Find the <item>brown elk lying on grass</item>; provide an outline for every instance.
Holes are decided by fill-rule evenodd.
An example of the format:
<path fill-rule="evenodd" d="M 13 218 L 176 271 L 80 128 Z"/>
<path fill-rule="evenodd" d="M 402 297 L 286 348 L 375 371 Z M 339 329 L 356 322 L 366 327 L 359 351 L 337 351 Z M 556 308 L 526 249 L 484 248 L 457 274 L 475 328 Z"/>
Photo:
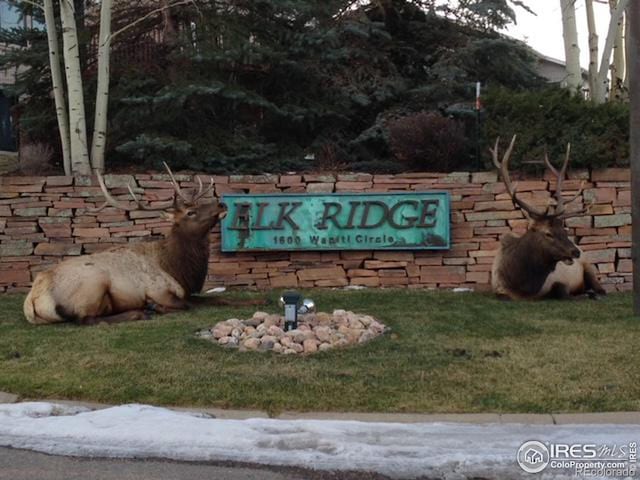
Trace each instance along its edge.
<path fill-rule="evenodd" d="M 585 214 L 589 206 L 577 211 L 567 213 L 562 192 L 562 186 L 569 160 L 570 145 L 568 145 L 566 155 L 560 171 L 556 169 L 545 154 L 545 164 L 556 177 L 555 206 L 551 212 L 551 205 L 542 210 L 532 207 L 516 196 L 516 186 L 512 185 L 508 170 L 509 161 L 516 139 L 515 134 L 501 162 L 498 157 L 498 148 L 499 138 L 491 150 L 494 163 L 501 175 L 507 190 L 515 205 L 521 209 L 529 219 L 529 225 L 525 234 L 519 237 L 508 233 L 503 237 L 492 267 L 492 289 L 498 296 L 511 299 L 568 298 L 572 295 L 587 293 L 591 296 L 606 293 L 598 281 L 595 268 L 585 258 L 581 251 L 569 237 L 563 225 L 564 219 Z M 568 204 L 578 198 L 582 192 L 583 185 L 578 192 L 566 202 Z"/>
<path fill-rule="evenodd" d="M 173 201 L 153 208 L 141 202 L 128 187 L 135 206 L 123 205 L 110 195 L 102 177 L 98 173 L 98 180 L 106 202 L 92 211 L 97 212 L 108 206 L 126 210 L 165 210 L 173 207 L 171 213 L 165 212 L 166 217 L 171 219 L 173 224 L 169 235 L 161 240 L 117 247 L 101 252 L 66 260 L 49 269 L 38 274 L 24 304 L 24 313 L 29 323 L 40 324 L 73 321 L 84 324 L 141 320 L 149 310 L 161 313 L 188 308 L 191 295 L 200 291 L 207 276 L 209 252 L 209 232 L 227 212 L 217 201 L 197 206 L 196 202 L 212 191 L 213 183 L 205 189 L 199 180 L 199 190 L 189 197 L 180 188 L 167 164 L 175 192 Z"/>

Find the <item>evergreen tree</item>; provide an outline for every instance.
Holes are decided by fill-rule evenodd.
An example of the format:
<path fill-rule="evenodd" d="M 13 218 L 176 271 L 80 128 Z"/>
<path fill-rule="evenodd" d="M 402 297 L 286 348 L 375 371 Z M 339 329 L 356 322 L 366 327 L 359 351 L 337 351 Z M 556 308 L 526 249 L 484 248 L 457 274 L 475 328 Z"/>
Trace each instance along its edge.
<path fill-rule="evenodd" d="M 528 49 L 494 32 L 515 17 L 507 0 L 465 0 L 455 10 L 447 6 L 449 2 L 408 0 L 351 1 L 270 0 L 248 1 L 199 0 L 196 5 L 167 10 L 166 14 L 149 16 L 121 35 L 113 46 L 107 166 L 116 162 L 156 165 L 166 160 L 181 168 L 252 172 L 317 168 L 391 168 L 386 125 L 389 118 L 422 110 L 445 109 L 449 104 L 473 98 L 471 86 L 475 81 L 524 89 L 539 85 Z M 114 7 L 114 32 L 127 19 L 144 16 L 145 2 L 119 2 Z M 91 51 L 89 47 L 86 77 L 92 78 Z M 93 29 L 87 21 L 88 37 Z M 90 80 L 85 88 L 95 88 Z M 44 60 L 40 71 L 47 71 Z"/>

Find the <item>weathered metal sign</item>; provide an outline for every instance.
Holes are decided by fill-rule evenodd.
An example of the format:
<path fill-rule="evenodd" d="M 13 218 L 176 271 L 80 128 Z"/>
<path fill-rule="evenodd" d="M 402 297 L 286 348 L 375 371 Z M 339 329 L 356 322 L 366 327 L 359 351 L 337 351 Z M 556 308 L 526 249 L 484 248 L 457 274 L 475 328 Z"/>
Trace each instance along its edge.
<path fill-rule="evenodd" d="M 433 191 L 374 194 L 337 193 L 333 194 L 234 194 L 224 195 L 222 200 L 229 210 L 222 222 L 222 251 L 307 250 L 379 250 L 448 249 L 450 244 L 450 201 L 448 192 Z"/>

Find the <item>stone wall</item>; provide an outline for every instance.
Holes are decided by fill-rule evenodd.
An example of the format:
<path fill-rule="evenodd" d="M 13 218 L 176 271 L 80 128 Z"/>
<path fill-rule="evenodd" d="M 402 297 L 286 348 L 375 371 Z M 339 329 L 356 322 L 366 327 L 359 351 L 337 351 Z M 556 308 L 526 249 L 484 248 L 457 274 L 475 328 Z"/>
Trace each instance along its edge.
<path fill-rule="evenodd" d="M 437 189 L 450 191 L 452 198 L 452 248 L 447 251 L 400 251 L 288 252 L 221 254 L 219 229 L 212 233 L 212 249 L 207 286 L 235 286 L 269 288 L 361 285 L 371 287 L 469 287 L 480 290 L 489 288 L 491 264 L 501 235 L 511 231 L 522 232 L 526 227 L 526 219 L 514 208 L 495 172 L 459 172 L 447 174 L 417 173 L 394 175 L 345 174 L 309 174 L 234 176 L 214 176 L 215 194 L 287 192 L 384 192 Z M 109 208 L 95 215 L 86 210 L 103 199 L 94 179 L 65 177 L 6 177 L 0 177 L 0 291 L 25 291 L 36 273 L 65 257 L 95 252 L 121 243 L 141 241 L 164 233 L 169 225 L 155 212 L 137 211 L 129 214 Z M 629 172 L 626 168 L 592 171 L 574 171 L 564 185 L 564 192 L 569 198 L 585 180 L 585 193 L 572 205 L 579 209 L 585 201 L 594 203 L 588 216 L 567 219 L 567 226 L 589 258 L 597 265 L 601 280 L 608 291 L 631 289 L 631 228 Z M 127 198 L 126 184 L 134 179 L 138 190 L 148 201 L 161 201 L 171 198 L 173 192 L 167 176 L 162 174 L 138 174 L 133 178 L 128 175 L 107 175 L 107 183 L 116 197 Z M 555 184 L 546 177 L 520 179 L 517 185 L 520 197 L 534 204 L 545 205 L 551 195 L 547 189 Z M 182 187 L 195 187 L 192 175 L 177 175 Z M 200 175 L 203 182 L 209 182 L 209 175 Z"/>

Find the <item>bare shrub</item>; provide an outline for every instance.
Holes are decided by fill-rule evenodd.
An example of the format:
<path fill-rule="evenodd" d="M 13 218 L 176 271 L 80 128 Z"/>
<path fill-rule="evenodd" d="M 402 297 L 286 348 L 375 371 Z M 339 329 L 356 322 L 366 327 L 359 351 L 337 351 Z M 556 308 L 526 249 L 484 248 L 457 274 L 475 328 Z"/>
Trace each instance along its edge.
<path fill-rule="evenodd" d="M 51 164 L 54 154 L 54 150 L 50 145 L 43 143 L 29 143 L 20 147 L 19 158 L 20 171 L 26 175 L 37 175 L 48 174 L 52 172 L 53 168 Z"/>
<path fill-rule="evenodd" d="M 345 152 L 334 142 L 325 142 L 320 148 L 316 158 L 316 168 L 321 171 L 334 172 L 339 172 L 344 171 L 348 168 L 348 163 Z"/>
<path fill-rule="evenodd" d="M 444 117 L 438 113 L 421 111 L 417 113 L 395 119 L 388 123 L 389 138 L 391 150 L 397 160 L 405 164 L 409 169 L 431 171 L 449 171 L 456 168 L 465 162 L 466 140 L 463 123 Z"/>

